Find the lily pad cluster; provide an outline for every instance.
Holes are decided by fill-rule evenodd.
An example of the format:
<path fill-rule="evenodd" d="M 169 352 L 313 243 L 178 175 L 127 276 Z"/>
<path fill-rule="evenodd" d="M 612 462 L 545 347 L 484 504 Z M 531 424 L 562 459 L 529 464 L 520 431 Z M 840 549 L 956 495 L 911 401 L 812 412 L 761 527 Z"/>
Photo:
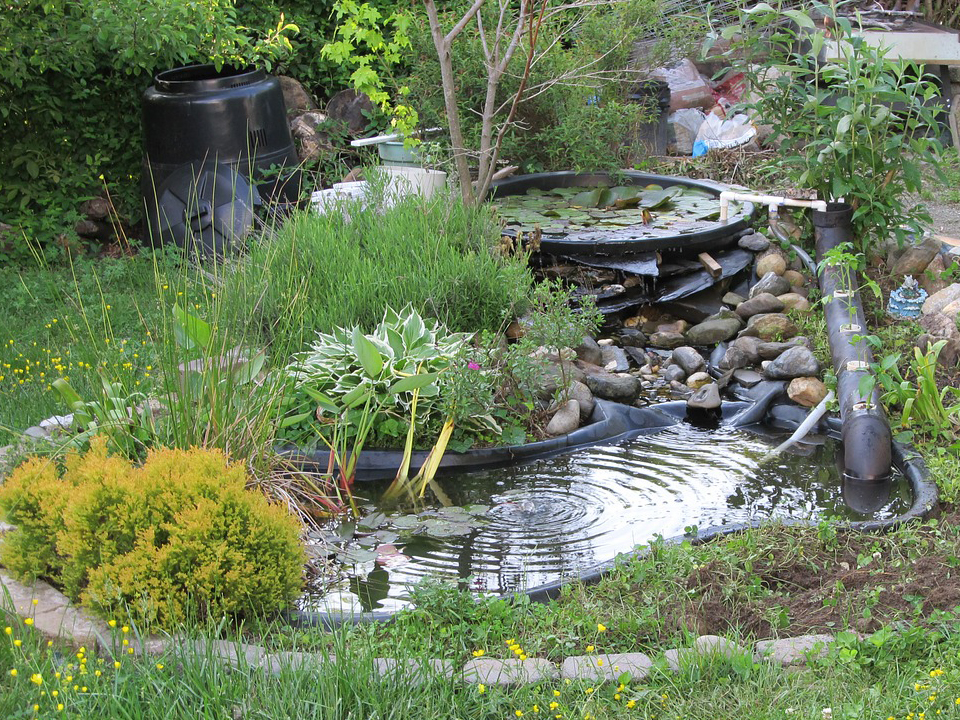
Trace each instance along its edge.
<path fill-rule="evenodd" d="M 719 219 L 720 205 L 718 197 L 706 191 L 684 186 L 665 187 L 653 184 L 647 186 L 581 187 L 568 187 L 549 189 L 530 188 L 525 194 L 500 197 L 496 198 L 496 205 L 508 228 L 523 232 L 533 232 L 538 228 L 545 235 L 558 235 L 588 229 L 632 227 L 649 228 L 651 236 L 661 236 L 664 230 L 676 225 Z"/>
<path fill-rule="evenodd" d="M 387 567 L 399 564 L 408 559 L 394 543 L 404 544 L 414 536 L 424 536 L 436 539 L 443 539 L 467 535 L 479 526 L 487 522 L 488 505 L 474 504 L 463 506 L 453 506 L 427 510 L 417 513 L 386 514 L 380 511 L 373 511 L 356 521 L 340 523 L 319 533 L 314 539 L 320 541 L 340 564 L 357 565 L 373 561 Z"/>

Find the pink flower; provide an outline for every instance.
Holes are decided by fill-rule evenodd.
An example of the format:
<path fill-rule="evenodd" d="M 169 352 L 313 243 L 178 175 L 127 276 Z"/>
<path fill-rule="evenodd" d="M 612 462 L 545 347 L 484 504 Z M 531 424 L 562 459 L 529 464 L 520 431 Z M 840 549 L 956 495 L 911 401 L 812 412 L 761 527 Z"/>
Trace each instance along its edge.
<path fill-rule="evenodd" d="M 478 370 L 480 369 L 480 365 L 476 362 L 470 361 L 467 365 L 468 369 L 473 370 Z"/>

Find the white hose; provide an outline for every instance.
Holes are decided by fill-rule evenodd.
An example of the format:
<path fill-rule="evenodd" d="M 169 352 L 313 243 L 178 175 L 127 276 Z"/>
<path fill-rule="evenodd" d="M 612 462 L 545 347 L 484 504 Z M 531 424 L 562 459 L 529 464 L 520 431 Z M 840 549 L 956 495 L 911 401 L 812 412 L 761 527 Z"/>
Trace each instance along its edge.
<path fill-rule="evenodd" d="M 827 411 L 827 405 L 834 399 L 834 394 L 831 389 L 823 399 L 808 415 L 789 438 L 765 455 L 760 462 L 763 463 L 773 458 L 780 453 L 806 436 Z"/>

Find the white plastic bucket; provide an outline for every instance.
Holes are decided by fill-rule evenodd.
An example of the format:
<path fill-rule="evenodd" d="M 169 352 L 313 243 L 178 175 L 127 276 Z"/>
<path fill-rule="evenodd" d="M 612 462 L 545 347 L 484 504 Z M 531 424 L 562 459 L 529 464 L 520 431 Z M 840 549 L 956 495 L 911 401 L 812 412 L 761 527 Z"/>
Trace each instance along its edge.
<path fill-rule="evenodd" d="M 388 193 L 397 197 L 418 194 L 428 199 L 446 185 L 447 173 L 442 171 L 424 169 L 417 167 L 395 166 L 379 166 L 375 169 L 386 178 Z"/>

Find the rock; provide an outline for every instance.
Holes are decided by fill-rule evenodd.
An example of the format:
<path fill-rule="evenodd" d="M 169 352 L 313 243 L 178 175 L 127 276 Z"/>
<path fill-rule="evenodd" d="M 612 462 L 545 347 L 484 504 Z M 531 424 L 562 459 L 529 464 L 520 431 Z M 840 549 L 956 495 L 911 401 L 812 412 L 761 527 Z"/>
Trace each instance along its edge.
<path fill-rule="evenodd" d="M 901 255 L 894 264 L 891 272 L 895 275 L 909 275 L 918 276 L 922 274 L 932 260 L 939 252 L 942 242 L 933 235 L 928 235 L 917 244 L 908 247 Z"/>
<path fill-rule="evenodd" d="M 54 431 L 69 431 L 73 425 L 74 415 L 71 413 L 63 416 L 55 415 L 40 421 L 39 427 L 47 432 Z"/>
<path fill-rule="evenodd" d="M 424 660 L 412 658 L 399 659 L 393 658 L 373 658 L 373 673 L 376 678 L 381 679 L 390 678 L 393 682 L 416 685 L 433 680 L 438 677 L 448 678 L 453 676 L 453 664 L 450 660 L 428 659 Z"/>
<path fill-rule="evenodd" d="M 789 282 L 791 286 L 795 286 L 802 287 L 806 285 L 806 279 L 802 273 L 788 268 L 782 275 L 783 278 Z"/>
<path fill-rule="evenodd" d="M 563 403 L 551 419 L 546 428 L 546 435 L 555 436 L 565 435 L 576 430 L 579 426 L 581 412 L 579 402 L 575 399 L 571 399 Z"/>
<path fill-rule="evenodd" d="M 687 400 L 687 407 L 693 409 L 700 409 L 711 410 L 720 407 L 721 401 L 718 384 L 711 382 L 693 392 Z"/>
<path fill-rule="evenodd" d="M 798 404 L 805 407 L 813 407 L 817 405 L 821 402 L 828 392 L 826 387 L 819 379 L 812 377 L 796 377 L 789 384 L 787 390 L 789 398 Z"/>
<path fill-rule="evenodd" d="M 694 393 L 691 389 L 681 382 L 675 381 L 671 381 L 668 386 L 677 398 L 685 398 L 689 397 Z"/>
<path fill-rule="evenodd" d="M 46 439 L 50 437 L 48 431 L 38 426 L 30 426 L 22 432 L 25 437 L 36 439 Z"/>
<path fill-rule="evenodd" d="M 626 318 L 623 322 L 623 326 L 626 328 L 635 328 L 642 323 L 642 319 L 638 316 L 633 316 Z"/>
<path fill-rule="evenodd" d="M 831 635 L 819 634 L 772 640 L 761 640 L 756 643 L 756 659 L 774 662 L 783 666 L 804 665 L 811 659 L 818 659 L 824 657 L 835 640 Z"/>
<path fill-rule="evenodd" d="M 606 338 L 605 339 L 601 339 L 597 341 L 598 347 L 602 348 L 612 346 L 615 344 L 612 338 Z"/>
<path fill-rule="evenodd" d="M 598 366 L 603 364 L 601 350 L 597 342 L 591 337 L 585 336 L 581 344 L 575 348 L 576 356 L 585 362 Z"/>
<path fill-rule="evenodd" d="M 587 374 L 584 381 L 594 396 L 604 399 L 629 404 L 633 402 L 638 398 L 642 388 L 640 379 L 628 374 L 614 374 L 598 372 Z"/>
<path fill-rule="evenodd" d="M 740 329 L 741 325 L 738 320 L 728 318 L 708 320 L 689 329 L 686 334 L 686 340 L 690 345 L 700 346 L 713 345 L 733 338 Z"/>
<path fill-rule="evenodd" d="M 797 345 L 798 343 L 792 342 L 761 342 L 757 347 L 757 351 L 760 358 L 764 360 L 774 360 L 787 350 Z"/>
<path fill-rule="evenodd" d="M 298 154 L 302 162 L 310 162 L 318 159 L 325 153 L 333 153 L 334 149 L 327 135 L 317 131 L 317 127 L 327 118 L 320 112 L 307 112 L 291 120 L 291 133 L 298 145 Z"/>
<path fill-rule="evenodd" d="M 768 272 L 752 287 L 749 294 L 750 299 L 762 293 L 768 293 L 774 296 L 785 294 L 790 291 L 790 285 L 787 280 L 773 272 Z"/>
<path fill-rule="evenodd" d="M 930 295 L 932 295 L 947 287 L 948 283 L 944 278 L 944 274 L 947 269 L 947 263 L 942 254 L 938 253 L 928 265 L 924 273 L 917 279 L 921 287 Z"/>
<path fill-rule="evenodd" d="M 946 306 L 960 299 L 960 283 L 953 283 L 945 288 L 929 296 L 923 304 L 921 311 L 923 315 L 930 315 L 938 313 Z"/>
<path fill-rule="evenodd" d="M 783 311 L 785 307 L 783 301 L 769 293 L 759 293 L 739 305 L 736 310 L 737 315 L 746 320 L 754 315 L 768 313 L 777 313 Z"/>
<path fill-rule="evenodd" d="M 619 373 L 627 372 L 629 368 L 629 363 L 625 351 L 621 348 L 614 346 L 602 346 L 601 349 L 602 360 L 601 364 L 604 369 L 610 372 Z"/>
<path fill-rule="evenodd" d="M 331 98 L 326 107 L 326 114 L 332 121 L 344 123 L 350 136 L 359 136 L 367 129 L 369 115 L 375 111 L 375 106 L 367 95 L 351 89 L 346 89 L 337 93 Z"/>
<path fill-rule="evenodd" d="M 788 294 L 793 294 L 798 295 L 804 298 L 809 299 L 810 290 L 805 286 L 791 286 L 790 290 Z"/>
<path fill-rule="evenodd" d="M 788 349 L 777 357 L 766 369 L 766 376 L 772 379 L 789 379 L 817 375 L 820 370 L 819 364 L 811 351 L 804 346 L 796 346 Z"/>
<path fill-rule="evenodd" d="M 90 238 L 95 238 L 99 236 L 103 229 L 101 224 L 88 219 L 82 219 L 74 224 L 74 232 L 81 237 Z"/>
<path fill-rule="evenodd" d="M 666 333 L 686 333 L 690 326 L 690 323 L 685 320 L 679 319 L 667 323 L 661 322 L 656 326 L 656 331 Z"/>
<path fill-rule="evenodd" d="M 763 235 L 759 233 L 753 233 L 753 234 L 742 236 L 738 242 L 738 246 L 743 249 L 755 252 L 762 252 L 770 247 L 770 241 Z"/>
<path fill-rule="evenodd" d="M 550 400 L 555 396 L 558 389 L 562 387 L 564 382 L 583 381 L 585 372 L 568 360 L 563 361 L 562 373 L 560 364 L 555 355 L 550 358 L 544 358 L 542 364 L 542 370 L 539 377 L 539 386 L 536 390 L 537 397 L 543 400 Z"/>
<path fill-rule="evenodd" d="M 85 217 L 91 220 L 108 220 L 112 211 L 112 206 L 110 202 L 107 198 L 100 196 L 95 196 L 81 204 L 80 211 Z"/>
<path fill-rule="evenodd" d="M 646 346 L 647 342 L 647 338 L 643 332 L 634 328 L 625 328 L 620 331 L 619 340 L 620 346 L 627 347 L 641 348 Z"/>
<path fill-rule="evenodd" d="M 667 383 L 677 382 L 684 382 L 687 376 L 683 368 L 676 364 L 672 364 L 661 370 L 660 375 Z"/>
<path fill-rule="evenodd" d="M 758 278 L 762 278 L 769 273 L 773 273 L 781 277 L 787 269 L 787 261 L 778 253 L 771 253 L 758 259 L 756 265 L 756 273 Z"/>
<path fill-rule="evenodd" d="M 299 115 L 305 112 L 316 109 L 316 105 L 312 97 L 300 82 L 293 78 L 288 76 L 278 75 L 277 78 L 279 80 L 283 97 L 284 103 L 288 116 Z"/>
<path fill-rule="evenodd" d="M 736 369 L 733 374 L 733 378 L 739 383 L 746 388 L 750 388 L 755 386 L 760 383 L 763 379 L 762 375 L 754 370 L 746 369 Z"/>
<path fill-rule="evenodd" d="M 745 298 L 736 293 L 732 292 L 728 292 L 720 299 L 724 304 L 730 306 L 734 308 L 738 307 L 741 303 L 745 301 Z"/>
<path fill-rule="evenodd" d="M 713 382 L 713 378 L 707 372 L 699 371 L 689 375 L 686 380 L 686 385 L 693 390 L 699 389 L 705 385 Z"/>
<path fill-rule="evenodd" d="M 728 370 L 748 367 L 753 364 L 745 352 L 738 346 L 731 344 L 727 349 L 718 365 L 719 369 L 724 370 Z"/>
<path fill-rule="evenodd" d="M 689 649 L 683 648 L 681 649 L 669 649 L 664 652 L 664 657 L 670 670 L 677 674 L 686 663 L 691 654 Z"/>
<path fill-rule="evenodd" d="M 654 332 L 648 339 L 649 344 L 655 348 L 672 349 L 680 346 L 686 343 L 687 341 L 683 334 L 675 332 Z"/>
<path fill-rule="evenodd" d="M 622 294 L 626 291 L 626 287 L 622 284 L 614 283 L 603 288 L 601 294 L 604 299 L 617 296 Z"/>
<path fill-rule="evenodd" d="M 748 653 L 743 647 L 736 643 L 725 638 L 713 635 L 704 635 L 697 638 L 694 643 L 693 650 L 700 655 L 708 655 L 717 656 L 729 659 L 736 655 L 744 655 Z"/>
<path fill-rule="evenodd" d="M 783 306 L 782 310 L 801 312 L 807 312 L 811 309 L 811 304 L 807 298 L 799 294 L 792 292 L 788 292 L 778 297 Z"/>
<path fill-rule="evenodd" d="M 928 345 L 941 340 L 947 340 L 946 344 L 942 349 L 938 357 L 938 364 L 947 367 L 954 367 L 960 357 L 960 332 L 954 319 L 942 313 L 920 316 L 918 323 L 926 332 L 918 337 L 915 344 L 922 352 L 926 352 Z"/>
<path fill-rule="evenodd" d="M 735 347 L 744 353 L 748 361 L 747 365 L 754 365 L 760 361 L 759 351 L 759 347 L 762 342 L 758 337 L 743 336 L 736 339 L 730 346 Z"/>
<path fill-rule="evenodd" d="M 678 366 L 683 370 L 685 377 L 705 369 L 706 365 L 704 358 L 699 352 L 692 347 L 688 346 L 682 346 L 673 350 L 671 357 L 673 363 Z"/>
<path fill-rule="evenodd" d="M 786 315 L 779 313 L 770 313 L 772 314 L 756 315 L 751 317 L 746 328 L 742 331 L 742 335 L 752 335 L 766 341 L 787 339 L 796 335 L 799 331 L 797 327 Z"/>
<path fill-rule="evenodd" d="M 545 680 L 555 679 L 558 675 L 557 668 L 550 662 L 544 659 L 536 658 L 530 658 L 523 660 L 503 660 L 483 657 L 469 660 L 464 666 L 462 672 L 463 680 L 468 683 L 475 684 L 510 686 L 536 683 Z"/>
<path fill-rule="evenodd" d="M 568 391 L 568 397 L 577 402 L 579 407 L 579 415 L 581 422 L 589 418 L 593 411 L 596 403 L 594 397 L 586 384 L 580 381 L 572 381 Z"/>
<path fill-rule="evenodd" d="M 628 674 L 632 681 L 641 681 L 646 678 L 653 665 L 652 660 L 646 655 L 642 653 L 626 653 L 624 654 L 598 654 L 570 657 L 566 658 L 561 667 L 560 675 L 562 679 L 602 682 L 602 681 L 619 682 L 619 678 L 624 674 Z"/>
<path fill-rule="evenodd" d="M 638 367 L 643 368 L 647 363 L 646 353 L 641 348 L 629 346 L 623 348 L 627 355 Z"/>

